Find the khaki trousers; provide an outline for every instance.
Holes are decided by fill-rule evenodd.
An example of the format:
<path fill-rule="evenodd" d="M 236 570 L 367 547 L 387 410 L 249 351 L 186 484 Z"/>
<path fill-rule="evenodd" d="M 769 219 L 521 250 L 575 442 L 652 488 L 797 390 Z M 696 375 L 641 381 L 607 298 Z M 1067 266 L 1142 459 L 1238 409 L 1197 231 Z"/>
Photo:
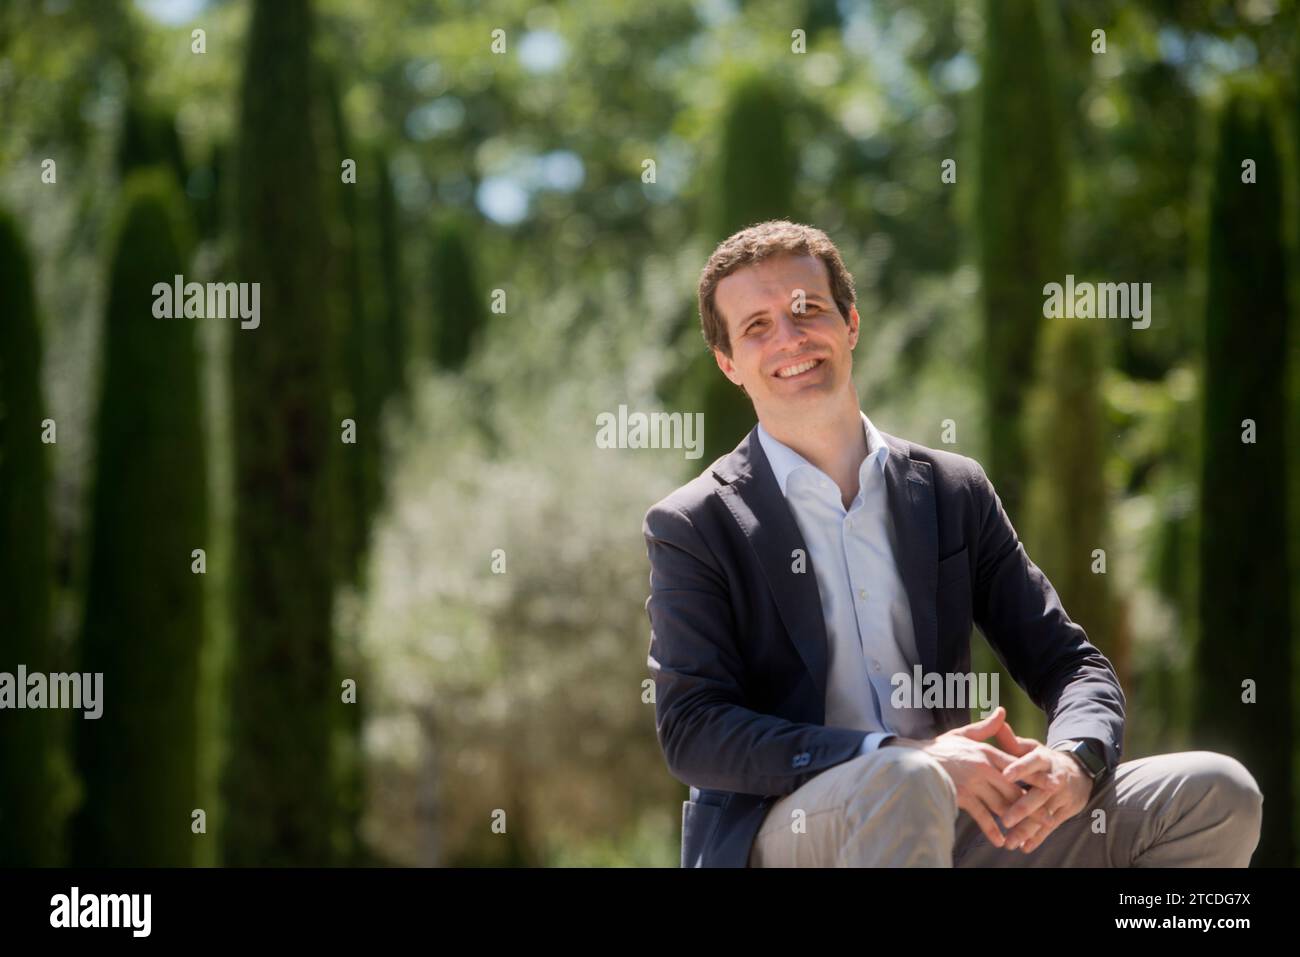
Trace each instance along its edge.
<path fill-rule="evenodd" d="M 1219 753 L 1200 751 L 1165 754 L 1120 763 L 1082 811 L 1063 823 L 1031 854 L 991 846 L 971 816 L 957 808 L 957 791 L 951 778 L 934 758 L 912 747 L 888 746 L 828 769 L 772 805 L 751 847 L 750 867 L 977 867 L 1000 866 L 1077 867 L 1247 867 L 1259 840 L 1263 797 L 1254 778 L 1238 760 Z"/>

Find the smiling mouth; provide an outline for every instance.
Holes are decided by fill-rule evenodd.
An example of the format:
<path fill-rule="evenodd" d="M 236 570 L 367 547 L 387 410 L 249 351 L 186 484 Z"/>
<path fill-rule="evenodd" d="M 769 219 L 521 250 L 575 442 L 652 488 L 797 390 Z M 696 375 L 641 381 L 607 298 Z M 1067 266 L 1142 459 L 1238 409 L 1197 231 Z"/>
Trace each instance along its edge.
<path fill-rule="evenodd" d="M 784 367 L 775 372 L 774 376 L 781 379 L 786 380 L 800 377 L 809 373 L 822 364 L 824 359 L 814 359 Z"/>

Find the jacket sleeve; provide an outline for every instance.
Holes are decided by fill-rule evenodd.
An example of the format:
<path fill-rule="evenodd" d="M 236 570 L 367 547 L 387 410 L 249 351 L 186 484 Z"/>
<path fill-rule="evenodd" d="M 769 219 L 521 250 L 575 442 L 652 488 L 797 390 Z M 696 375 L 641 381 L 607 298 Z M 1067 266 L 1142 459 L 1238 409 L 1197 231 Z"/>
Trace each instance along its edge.
<path fill-rule="evenodd" d="M 672 776 L 690 786 L 758 795 L 787 795 L 823 770 L 859 755 L 864 739 L 863 731 L 786 720 L 745 707 L 744 664 L 740 656 L 727 581 L 717 560 L 687 514 L 662 502 L 647 513 L 643 527 L 650 564 L 650 595 L 646 603 L 651 629 L 648 665 L 655 684 L 656 733 Z"/>
<path fill-rule="evenodd" d="M 1047 745 L 1070 739 L 1093 738 L 1102 744 L 1108 769 L 1113 771 L 1121 756 L 1126 702 L 1117 675 L 1108 659 L 1089 641 L 1083 628 L 1068 617 L 1055 590 L 1041 570 L 1030 560 L 982 467 L 972 459 L 972 496 L 978 515 L 978 542 L 974 591 L 973 619 L 1017 682 L 1048 718 Z"/>

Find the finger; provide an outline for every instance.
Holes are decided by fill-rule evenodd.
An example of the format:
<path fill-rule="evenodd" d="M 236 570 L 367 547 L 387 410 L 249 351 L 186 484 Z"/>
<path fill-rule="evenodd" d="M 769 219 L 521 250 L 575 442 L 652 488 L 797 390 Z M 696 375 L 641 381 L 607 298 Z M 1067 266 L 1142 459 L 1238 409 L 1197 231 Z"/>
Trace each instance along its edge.
<path fill-rule="evenodd" d="M 1013 850 L 1020 848 L 1029 841 L 1038 838 L 1041 832 L 1052 825 L 1052 819 L 1048 818 L 1044 811 L 1036 811 L 1014 827 L 1009 827 L 1006 831 L 1006 849 Z"/>
<path fill-rule="evenodd" d="M 984 779 L 977 779 L 970 785 L 972 794 L 983 803 L 985 807 L 1000 819 L 1005 821 L 1005 816 L 1011 809 L 1015 802 L 1014 798 L 1010 798 L 999 790 L 992 782 Z"/>
<path fill-rule="evenodd" d="M 1035 846 L 1047 837 L 1059 822 L 1052 817 L 1048 817 L 1045 811 L 1039 811 L 1009 830 L 1006 836 L 1006 850 L 1024 850 L 1031 845 Z"/>
<path fill-rule="evenodd" d="M 1025 791 L 1014 782 L 1006 778 L 993 767 L 985 765 L 981 769 L 977 779 L 993 789 L 1007 802 L 1009 807 L 1021 798 Z"/>
<path fill-rule="evenodd" d="M 1024 755 L 1033 749 L 1037 744 L 1036 742 L 1030 743 L 1030 739 L 1021 738 L 1015 734 L 1010 724 L 1005 724 L 996 732 L 996 741 L 998 746 L 1008 753 L 1017 756 Z"/>
<path fill-rule="evenodd" d="M 1054 814 L 1038 831 L 1020 843 L 1018 849 L 1026 854 L 1034 853 L 1043 843 L 1060 825 L 1065 819 L 1064 815 Z"/>
<path fill-rule="evenodd" d="M 1009 830 L 1050 803 L 1054 797 L 1054 793 L 1035 786 L 1021 796 L 1002 818 L 1003 823 Z"/>
<path fill-rule="evenodd" d="M 1049 772 L 1045 771 L 1035 771 L 1020 775 L 1017 780 L 1029 786 L 1039 787 L 1049 791 L 1055 791 L 1057 787 Z"/>
<path fill-rule="evenodd" d="M 991 813 L 979 798 L 971 794 L 961 806 L 976 823 L 991 845 L 1001 848 L 1005 845 L 1004 838 Z"/>
<path fill-rule="evenodd" d="M 1031 752 L 1016 759 L 1002 769 L 1003 775 L 1011 780 L 1024 779 L 1026 774 L 1032 774 L 1036 772 L 1050 770 L 1052 764 L 1043 749 L 1036 748 Z"/>
<path fill-rule="evenodd" d="M 1074 816 L 1070 811 L 1068 798 L 1062 797 L 1058 794 L 1057 798 L 1051 801 L 1038 813 L 1045 816 L 1049 810 L 1051 815 L 1046 820 L 1045 825 L 1035 834 L 1022 841 L 1019 849 L 1026 853 L 1031 853 L 1035 850 L 1062 824 Z"/>
<path fill-rule="evenodd" d="M 991 716 L 953 730 L 957 733 L 976 740 L 980 740 L 995 735 L 1005 718 L 1005 709 L 1000 705 Z"/>
<path fill-rule="evenodd" d="M 987 744 L 980 744 L 978 749 L 999 772 L 1013 762 L 1016 758 L 997 748 Z"/>

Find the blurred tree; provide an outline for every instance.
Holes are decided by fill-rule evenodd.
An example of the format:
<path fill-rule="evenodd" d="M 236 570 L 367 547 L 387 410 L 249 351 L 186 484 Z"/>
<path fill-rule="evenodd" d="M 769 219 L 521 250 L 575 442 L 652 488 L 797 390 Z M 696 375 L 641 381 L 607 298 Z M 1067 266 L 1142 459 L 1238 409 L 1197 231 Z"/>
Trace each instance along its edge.
<path fill-rule="evenodd" d="M 355 443 L 340 446 L 336 510 L 341 580 L 364 588 L 364 567 L 369 547 L 372 516 L 378 504 L 381 440 L 379 424 L 381 343 L 371 330 L 380 317 L 369 310 L 366 268 L 363 262 L 362 218 L 358 193 L 360 179 L 374 176 L 374 169 L 363 165 L 352 145 L 346 124 L 337 69 L 321 69 L 323 93 L 328 110 L 331 161 L 326 163 L 328 191 L 327 213 L 332 219 L 334 302 L 341 347 L 336 356 L 340 364 L 335 370 L 340 416 L 355 420 Z M 339 834 L 346 863 L 361 862 L 360 828 L 365 788 L 361 747 L 365 696 L 361 694 L 348 710 L 338 752 L 341 784 Z M 361 683 L 361 662 L 355 633 L 340 633 L 339 663 L 341 674 Z"/>
<path fill-rule="evenodd" d="M 0 211 L 0 340 L 0 544 L 0 578 L 5 584 L 5 650 L 3 668 L 12 673 L 20 663 L 33 672 L 56 671 L 51 625 L 51 559 L 48 456 L 42 433 L 46 416 L 41 381 L 43 351 L 34 295 L 31 262 L 16 223 L 7 212 Z M 49 866 L 60 862 L 54 763 L 59 742 L 59 713 L 45 709 L 7 712 L 0 724 L 0 864 L 11 866 Z"/>
<path fill-rule="evenodd" d="M 361 221 L 357 177 L 373 175 L 373 170 L 360 165 L 347 133 L 336 75 L 331 70 L 322 70 L 324 95 L 328 109 L 331 162 L 325 166 L 333 172 L 325 177 L 330 201 L 326 208 L 332 219 L 331 228 L 334 292 L 340 347 L 336 356 L 341 362 L 335 373 L 340 399 L 340 417 L 351 417 L 356 422 L 356 443 L 340 446 L 340 492 L 338 537 L 340 567 L 345 581 L 357 582 L 368 541 L 370 517 L 376 503 L 380 461 L 378 365 L 383 356 L 373 354 L 361 244 Z M 342 167 L 345 162 L 354 163 L 350 177 Z"/>
<path fill-rule="evenodd" d="M 376 286 L 381 304 L 383 351 L 381 382 L 384 402 L 392 395 L 405 402 L 408 390 L 406 371 L 410 337 L 406 322 L 406 301 L 402 263 L 403 245 L 400 238 L 399 216 L 386 152 L 376 151 L 371 159 L 377 180 L 377 193 L 375 227 L 377 235 L 375 244 L 377 272 L 381 280 Z"/>
<path fill-rule="evenodd" d="M 208 549 L 208 498 L 204 427 L 193 319 L 155 317 L 152 286 L 184 272 L 192 240 L 185 201 L 168 167 L 138 170 L 125 183 L 113 235 L 96 434 L 95 476 L 90 497 L 90 540 L 81 641 L 81 672 L 102 673 L 106 699 L 100 719 L 75 721 L 77 763 L 84 783 L 84 800 L 73 822 L 73 861 L 92 866 L 186 866 L 193 863 L 196 839 L 188 827 L 197 796 L 197 697 L 200 655 L 207 634 L 204 577 L 193 570 L 193 549 Z"/>
<path fill-rule="evenodd" d="M 432 347 L 434 360 L 440 368 L 453 371 L 460 370 L 478 341 L 489 314 L 484 291 L 478 283 L 468 223 L 462 218 L 453 216 L 443 220 L 439 225 L 433 242 Z"/>
<path fill-rule="evenodd" d="M 985 21 L 979 108 L 977 177 L 974 214 L 981 276 L 980 302 L 983 330 L 983 385 L 987 440 L 985 468 L 1012 523 L 1028 529 L 1022 509 L 1032 466 L 1026 451 L 1024 405 L 1034 381 L 1038 356 L 1044 283 L 1063 280 L 1061 225 L 1066 184 L 1052 63 L 1054 52 L 1041 0 L 1012 5 L 990 0 L 984 6 Z M 1018 733 L 1041 737 L 1044 715 L 1010 679 L 1003 704 Z M 1000 668 L 990 649 L 982 642 L 973 648 L 973 667 L 982 671 Z"/>
<path fill-rule="evenodd" d="M 786 116 L 790 105 L 775 78 L 753 73 L 740 80 L 728 98 L 715 177 L 716 193 L 708 229 L 718 242 L 748 226 L 771 219 L 797 218 L 794 203 L 797 151 L 789 132 Z M 700 351 L 684 378 L 686 408 L 704 411 L 704 446 L 702 462 L 706 464 L 731 451 L 754 426 L 757 420 L 751 399 L 721 372 L 710 349 Z"/>
<path fill-rule="evenodd" d="M 1022 406 L 1033 380 L 1043 313 L 1043 285 L 1064 281 L 1061 230 L 1065 188 L 1059 115 L 1052 65 L 1056 55 L 1043 24 L 1044 10 L 1039 0 L 1018 4 L 988 0 L 985 5 L 985 43 L 980 94 L 979 149 L 976 220 L 982 281 L 981 300 L 984 328 L 984 381 L 988 436 L 987 472 L 1013 522 L 1019 518 L 1030 465 L 1023 435 Z"/>
<path fill-rule="evenodd" d="M 1210 160 L 1203 242 L 1206 278 L 1201 442 L 1199 640 L 1196 658 L 1193 728 L 1196 746 L 1223 751 L 1241 760 L 1255 777 L 1269 804 L 1254 864 L 1278 867 L 1293 864 L 1292 626 L 1289 595 L 1286 364 L 1288 352 L 1288 305 L 1282 170 L 1272 97 L 1262 85 L 1244 81 L 1230 85 L 1216 118 L 1217 140 Z M 1254 162 L 1254 182 L 1247 182 L 1246 161 Z M 1247 700 L 1246 681 L 1256 689 Z"/>
<path fill-rule="evenodd" d="M 1111 659 L 1124 683 L 1126 652 L 1112 641 L 1116 636 L 1109 584 L 1111 567 L 1096 572 L 1093 549 L 1104 549 L 1107 562 L 1114 561 L 1107 524 L 1108 501 L 1103 469 L 1105 454 L 1100 383 L 1106 364 L 1105 330 L 1093 320 L 1064 316 L 1050 320 L 1043 335 L 1037 384 L 1028 401 L 1029 432 L 1035 452 L 1035 465 L 1029 485 L 1026 523 L 1032 558 L 1052 582 L 1068 615 L 1086 630 L 1090 641 Z"/>
<path fill-rule="evenodd" d="M 235 176 L 236 259 L 240 281 L 260 283 L 260 328 L 233 330 L 230 360 L 235 499 L 229 764 L 222 779 L 226 805 L 223 823 L 224 860 L 227 865 L 323 865 L 334 861 L 338 796 L 331 747 L 345 720 L 337 678 L 332 623 L 335 519 L 332 471 L 342 432 L 331 403 L 334 336 L 327 301 L 329 252 L 321 187 L 326 165 L 312 54 L 313 18 L 308 0 L 258 0 L 252 7 L 246 43 Z"/>
<path fill-rule="evenodd" d="M 173 170 L 177 180 L 182 186 L 188 182 L 189 173 L 173 114 L 155 105 L 146 102 L 137 95 L 128 98 L 123 110 L 122 125 L 117 154 L 118 175 L 124 178 L 134 170 L 156 164 L 166 164 Z"/>
<path fill-rule="evenodd" d="M 228 150 L 224 143 L 217 142 L 211 146 L 205 159 L 193 168 L 186 183 L 186 192 L 194 208 L 200 233 L 206 239 L 213 239 L 221 235 L 228 216 L 226 207 L 228 200 L 227 192 L 222 188 L 226 186 L 226 167 Z"/>

